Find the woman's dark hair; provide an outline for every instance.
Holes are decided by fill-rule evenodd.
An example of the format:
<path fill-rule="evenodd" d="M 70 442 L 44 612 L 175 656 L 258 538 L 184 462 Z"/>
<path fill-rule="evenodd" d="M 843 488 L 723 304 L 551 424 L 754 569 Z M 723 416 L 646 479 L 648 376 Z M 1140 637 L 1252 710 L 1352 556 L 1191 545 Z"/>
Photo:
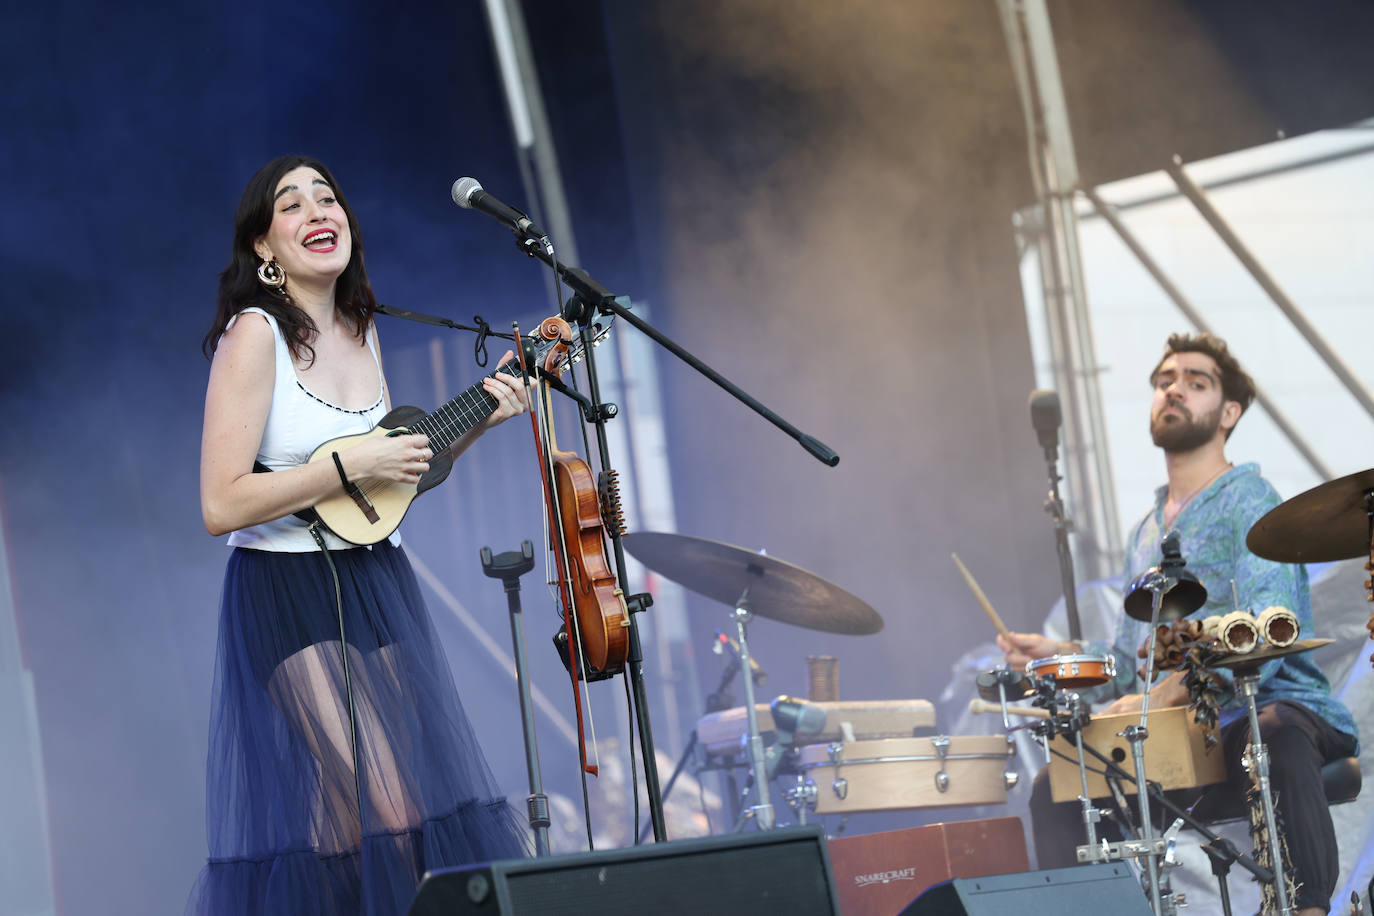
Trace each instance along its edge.
<path fill-rule="evenodd" d="M 352 243 L 350 260 L 337 281 L 335 300 L 337 310 L 357 335 L 362 338 L 373 317 L 376 301 L 365 271 L 362 238 L 355 216 L 329 170 L 318 160 L 306 156 L 280 156 L 267 163 L 249 180 L 237 207 L 230 263 L 220 275 L 215 319 L 202 344 L 202 351 L 210 359 L 230 320 L 247 306 L 258 306 L 275 318 L 294 356 L 299 360 L 314 361 L 314 352 L 309 342 L 317 329 L 307 313 L 280 293 L 269 290 L 258 281 L 257 270 L 262 260 L 254 250 L 254 243 L 268 232 L 274 215 L 274 195 L 281 178 L 294 169 L 302 167 L 314 168 L 329 185 L 347 217 Z"/>

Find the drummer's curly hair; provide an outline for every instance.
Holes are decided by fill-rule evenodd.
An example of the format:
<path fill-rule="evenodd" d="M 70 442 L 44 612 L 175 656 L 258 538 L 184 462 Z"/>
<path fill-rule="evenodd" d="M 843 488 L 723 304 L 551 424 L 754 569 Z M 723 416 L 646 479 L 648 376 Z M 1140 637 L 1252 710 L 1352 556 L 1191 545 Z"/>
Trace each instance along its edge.
<path fill-rule="evenodd" d="M 1238 403 L 1243 414 L 1253 401 L 1256 391 L 1254 381 L 1243 369 L 1223 339 L 1206 332 L 1196 334 L 1178 333 L 1170 334 L 1163 354 L 1149 375 L 1152 387 L 1162 362 L 1170 355 L 1187 352 L 1198 352 L 1212 357 L 1218 366 L 1223 398 Z M 1234 431 L 1234 426 L 1226 431 L 1226 438 Z"/>

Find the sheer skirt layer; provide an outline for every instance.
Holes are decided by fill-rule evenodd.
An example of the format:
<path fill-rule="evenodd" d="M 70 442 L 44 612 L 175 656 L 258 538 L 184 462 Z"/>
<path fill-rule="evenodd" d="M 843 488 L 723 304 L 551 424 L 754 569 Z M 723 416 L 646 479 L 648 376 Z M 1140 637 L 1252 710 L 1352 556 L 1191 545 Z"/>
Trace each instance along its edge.
<path fill-rule="evenodd" d="M 527 841 L 516 813 L 501 799 L 463 711 L 404 551 L 384 544 L 333 552 L 342 591 L 353 705 L 350 717 L 332 577 L 322 555 L 237 550 L 232 555 L 224 582 L 207 773 L 207 830 L 211 855 L 186 908 L 192 914 L 403 914 L 425 869 L 524 855 Z M 354 721 L 359 767 L 353 767 Z"/>

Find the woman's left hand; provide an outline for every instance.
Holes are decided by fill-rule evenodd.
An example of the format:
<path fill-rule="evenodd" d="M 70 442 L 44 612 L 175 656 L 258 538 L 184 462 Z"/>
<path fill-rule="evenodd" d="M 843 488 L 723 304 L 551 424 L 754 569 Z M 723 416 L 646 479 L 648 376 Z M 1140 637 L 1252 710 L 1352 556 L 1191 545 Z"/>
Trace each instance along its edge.
<path fill-rule="evenodd" d="M 499 371 L 483 379 L 483 389 L 497 400 L 496 410 L 483 421 L 484 428 L 490 429 L 511 418 L 526 412 L 530 409 L 527 393 L 523 380 L 517 379 Z M 497 365 L 504 365 L 514 357 L 513 351 L 507 351 Z"/>

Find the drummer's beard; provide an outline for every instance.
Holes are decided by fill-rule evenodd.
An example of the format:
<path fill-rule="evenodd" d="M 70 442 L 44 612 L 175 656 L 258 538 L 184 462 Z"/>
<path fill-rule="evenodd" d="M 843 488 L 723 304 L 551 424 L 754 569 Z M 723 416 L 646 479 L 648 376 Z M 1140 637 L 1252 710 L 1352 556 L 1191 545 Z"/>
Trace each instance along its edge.
<path fill-rule="evenodd" d="M 1195 417 L 1182 405 L 1169 405 L 1180 412 L 1181 416 L 1169 415 L 1163 410 L 1151 420 L 1150 431 L 1154 444 L 1168 453 L 1179 453 L 1192 451 L 1204 445 L 1214 437 L 1219 429 L 1223 404 L 1219 404 L 1214 411 Z"/>

